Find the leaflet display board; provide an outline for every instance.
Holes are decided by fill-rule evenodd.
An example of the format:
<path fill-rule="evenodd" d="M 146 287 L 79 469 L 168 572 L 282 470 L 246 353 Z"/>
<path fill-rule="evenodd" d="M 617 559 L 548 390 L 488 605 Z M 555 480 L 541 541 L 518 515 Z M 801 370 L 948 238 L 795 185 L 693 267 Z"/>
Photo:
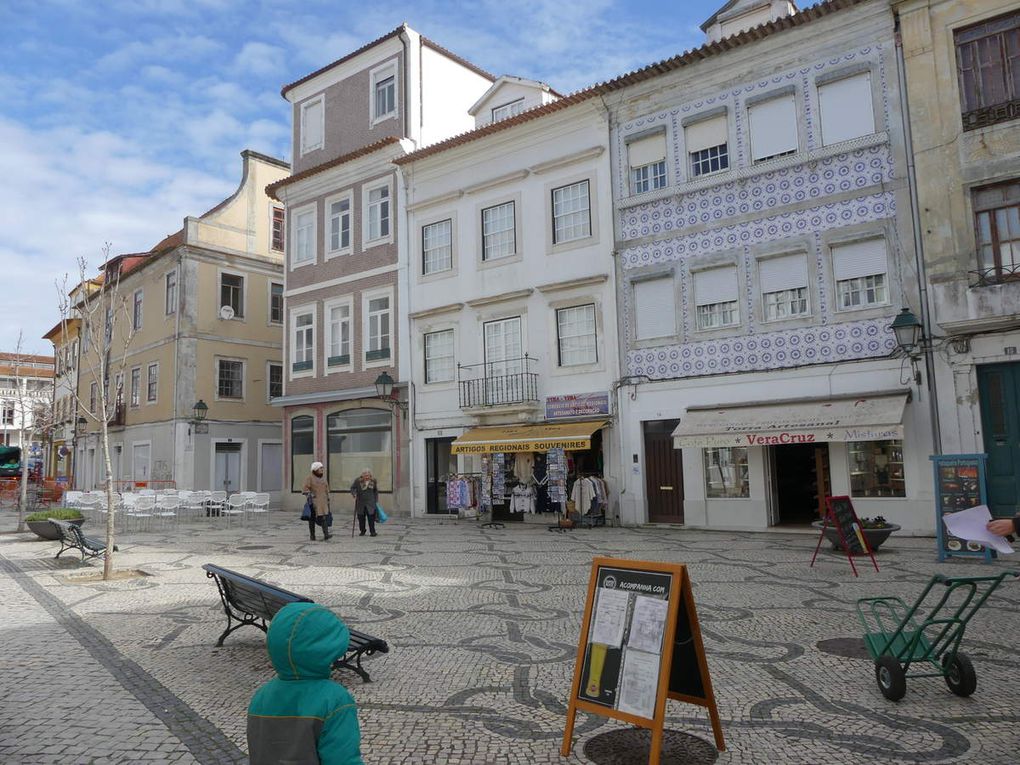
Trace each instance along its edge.
<path fill-rule="evenodd" d="M 942 518 L 945 514 L 967 509 L 980 505 L 987 505 L 986 476 L 985 471 L 987 454 L 958 454 L 954 455 L 938 455 L 930 457 L 934 467 L 934 485 L 936 501 L 936 520 L 938 561 L 942 561 L 949 557 L 979 557 L 990 563 L 994 555 L 993 551 L 978 543 L 960 539 L 950 534 L 946 528 Z"/>
<path fill-rule="evenodd" d="M 708 708 L 717 748 L 722 752 L 725 748 L 689 579 L 684 565 L 599 557 L 593 560 L 561 754 L 570 754 L 575 717 L 578 710 L 613 718 L 653 731 L 649 765 L 659 765 L 667 697 Z"/>

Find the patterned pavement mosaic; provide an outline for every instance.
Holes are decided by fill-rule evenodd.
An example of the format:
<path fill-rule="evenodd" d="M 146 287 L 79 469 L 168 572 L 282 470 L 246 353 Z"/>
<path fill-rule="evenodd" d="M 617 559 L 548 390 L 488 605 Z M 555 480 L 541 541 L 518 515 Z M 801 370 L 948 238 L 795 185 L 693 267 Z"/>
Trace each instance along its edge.
<path fill-rule="evenodd" d="M 896 595 L 912 602 L 932 574 L 973 575 L 1006 569 L 1010 563 L 935 562 L 933 540 L 894 537 L 878 556 L 881 572 L 867 568 L 854 580 L 845 558 L 827 552 L 809 569 L 815 536 L 795 533 L 735 534 L 655 527 L 591 529 L 555 534 L 533 525 L 483 531 L 472 522 L 391 519 L 376 538 L 336 535 L 328 542 L 309 542 L 305 524 L 275 511 L 268 525 L 222 528 L 215 520 L 122 536 L 118 569 L 140 569 L 150 576 L 106 583 L 74 581 L 84 569 L 73 561 L 53 561 L 57 545 L 26 534 L 0 533 L 0 637 L 0 763 L 245 763 L 245 708 L 253 690 L 272 676 L 261 631 L 245 627 L 214 648 L 225 621 L 214 585 L 200 568 L 210 562 L 264 579 L 330 606 L 356 629 L 387 639 L 391 650 L 364 662 L 374 681 L 365 685 L 350 671 L 334 675 L 351 689 L 359 705 L 365 762 L 373 764 L 513 764 L 642 762 L 646 736 L 614 721 L 578 714 L 574 752 L 565 759 L 558 755 L 591 559 L 597 555 L 686 563 L 689 569 L 728 749 L 717 754 L 704 710 L 673 701 L 667 708 L 667 763 L 1015 763 L 1020 761 L 1020 651 L 1020 581 L 1005 584 L 969 626 L 964 647 L 978 670 L 978 691 L 967 700 L 952 695 L 940 678 L 908 679 L 906 698 L 895 705 L 877 691 L 871 662 L 860 655 L 854 603 L 859 596 Z"/>

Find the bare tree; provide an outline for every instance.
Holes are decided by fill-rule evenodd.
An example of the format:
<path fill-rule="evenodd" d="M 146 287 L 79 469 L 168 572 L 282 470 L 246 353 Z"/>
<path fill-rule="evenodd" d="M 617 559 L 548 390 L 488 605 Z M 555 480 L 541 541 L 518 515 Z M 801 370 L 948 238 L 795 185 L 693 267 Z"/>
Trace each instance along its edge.
<path fill-rule="evenodd" d="M 104 466 L 107 510 L 103 578 L 108 579 L 113 575 L 116 505 L 114 499 L 114 479 L 110 450 L 109 425 L 123 408 L 124 373 L 128 362 L 129 349 L 136 332 L 129 297 L 121 292 L 122 258 L 110 258 L 111 245 L 107 243 L 103 249 L 103 261 L 100 274 L 95 277 L 88 276 L 87 261 L 83 258 L 77 259 L 79 284 L 69 292 L 67 275 L 58 287 L 62 331 L 66 337 L 68 321 L 72 318 L 80 319 L 80 336 L 79 379 L 73 393 L 77 408 L 88 420 L 97 425 Z M 83 382 L 88 394 L 83 394 Z"/>

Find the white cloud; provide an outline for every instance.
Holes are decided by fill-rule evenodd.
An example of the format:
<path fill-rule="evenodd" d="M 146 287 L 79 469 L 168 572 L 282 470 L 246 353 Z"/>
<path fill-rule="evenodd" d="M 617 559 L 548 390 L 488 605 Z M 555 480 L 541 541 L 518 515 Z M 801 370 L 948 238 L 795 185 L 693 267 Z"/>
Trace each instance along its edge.
<path fill-rule="evenodd" d="M 235 58 L 233 64 L 234 70 L 250 75 L 277 76 L 284 70 L 284 50 L 279 47 L 259 42 L 246 42 Z"/>

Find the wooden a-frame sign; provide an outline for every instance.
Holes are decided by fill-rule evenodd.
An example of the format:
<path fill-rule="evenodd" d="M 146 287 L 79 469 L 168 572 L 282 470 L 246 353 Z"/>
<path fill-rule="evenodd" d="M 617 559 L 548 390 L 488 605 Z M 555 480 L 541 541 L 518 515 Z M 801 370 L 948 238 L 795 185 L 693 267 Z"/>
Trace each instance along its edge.
<path fill-rule="evenodd" d="M 667 698 L 707 707 L 718 751 L 725 751 L 722 729 L 708 668 L 690 582 L 685 565 L 598 557 L 593 560 L 561 753 L 564 757 L 570 754 L 576 713 L 581 711 L 604 716 L 652 730 L 649 765 L 660 765 Z"/>
<path fill-rule="evenodd" d="M 880 571 L 877 562 L 865 536 L 862 532 L 862 527 L 849 496 L 826 496 L 827 511 L 810 566 L 813 567 L 822 544 L 826 536 L 825 531 L 830 525 L 835 527 L 843 549 L 846 554 L 854 576 L 859 576 L 853 555 L 866 554 L 870 557 L 875 570 Z"/>

